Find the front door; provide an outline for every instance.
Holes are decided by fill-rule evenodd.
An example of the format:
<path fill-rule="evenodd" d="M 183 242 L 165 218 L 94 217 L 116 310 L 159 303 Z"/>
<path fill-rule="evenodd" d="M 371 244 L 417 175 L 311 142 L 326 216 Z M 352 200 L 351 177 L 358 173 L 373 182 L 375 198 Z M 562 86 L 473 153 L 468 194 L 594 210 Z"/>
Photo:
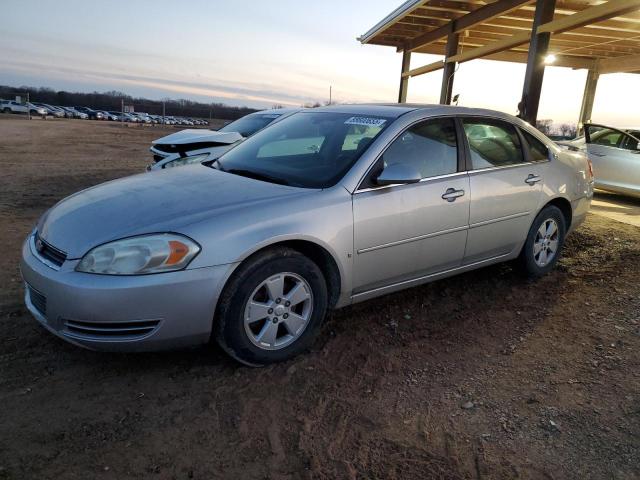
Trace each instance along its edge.
<path fill-rule="evenodd" d="M 354 294 L 457 267 L 461 263 L 466 243 L 469 213 L 469 179 L 466 172 L 459 172 L 458 149 L 455 123 L 452 118 L 441 118 L 421 122 L 408 129 L 389 146 L 359 190 L 353 195 L 354 237 L 355 250 L 354 269 Z M 378 187 L 374 181 L 383 169 L 398 162 L 404 164 L 420 174 L 422 179 L 419 183 Z"/>

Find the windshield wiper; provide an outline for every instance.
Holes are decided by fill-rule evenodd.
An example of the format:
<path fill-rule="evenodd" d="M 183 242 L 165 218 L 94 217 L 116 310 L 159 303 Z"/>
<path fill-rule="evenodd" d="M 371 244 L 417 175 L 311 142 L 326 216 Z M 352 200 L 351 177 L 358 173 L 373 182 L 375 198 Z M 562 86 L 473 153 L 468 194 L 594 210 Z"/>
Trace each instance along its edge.
<path fill-rule="evenodd" d="M 272 183 L 289 186 L 293 184 L 286 180 L 266 174 L 244 169 L 229 169 L 227 170 L 222 170 L 225 172 L 258 180 L 266 181 Z"/>

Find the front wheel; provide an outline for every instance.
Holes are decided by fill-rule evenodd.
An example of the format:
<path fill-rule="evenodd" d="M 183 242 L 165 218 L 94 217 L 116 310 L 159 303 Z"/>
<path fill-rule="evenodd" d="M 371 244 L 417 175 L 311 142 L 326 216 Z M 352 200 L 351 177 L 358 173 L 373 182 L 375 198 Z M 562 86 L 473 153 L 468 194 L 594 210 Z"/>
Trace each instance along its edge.
<path fill-rule="evenodd" d="M 214 336 L 224 350 L 242 363 L 257 366 L 286 360 L 300 353 L 310 345 L 326 314 L 328 299 L 326 281 L 319 267 L 311 260 L 297 251 L 287 248 L 277 248 L 257 255 L 239 267 L 222 294 L 214 323 Z"/>
<path fill-rule="evenodd" d="M 9 108 L 4 108 L 3 111 L 3 113 L 8 114 L 12 113 L 11 109 Z"/>
<path fill-rule="evenodd" d="M 551 205 L 546 207 L 537 215 L 529 231 L 527 239 L 518 260 L 520 270 L 527 276 L 536 278 L 546 274 L 554 268 L 559 258 L 566 234 L 566 222 L 563 213 L 556 207 Z"/>

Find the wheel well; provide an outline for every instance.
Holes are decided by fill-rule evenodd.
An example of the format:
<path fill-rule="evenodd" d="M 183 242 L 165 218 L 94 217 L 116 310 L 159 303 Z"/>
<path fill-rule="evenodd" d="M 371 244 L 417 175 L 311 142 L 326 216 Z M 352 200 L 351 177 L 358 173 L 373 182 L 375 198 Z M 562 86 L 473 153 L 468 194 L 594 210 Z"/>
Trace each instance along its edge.
<path fill-rule="evenodd" d="M 341 278 L 339 269 L 336 262 L 331 254 L 323 247 L 315 243 L 304 240 L 290 240 L 269 245 L 253 253 L 249 258 L 255 255 L 276 247 L 287 247 L 296 250 L 310 259 L 320 268 L 325 278 L 327 285 L 329 301 L 329 308 L 332 308 L 338 301 L 341 289 Z"/>
<path fill-rule="evenodd" d="M 552 205 L 560 209 L 564 217 L 566 222 L 566 227 L 568 231 L 571 227 L 572 219 L 572 208 L 570 202 L 566 199 L 561 197 L 557 197 L 549 202 L 544 206 Z"/>

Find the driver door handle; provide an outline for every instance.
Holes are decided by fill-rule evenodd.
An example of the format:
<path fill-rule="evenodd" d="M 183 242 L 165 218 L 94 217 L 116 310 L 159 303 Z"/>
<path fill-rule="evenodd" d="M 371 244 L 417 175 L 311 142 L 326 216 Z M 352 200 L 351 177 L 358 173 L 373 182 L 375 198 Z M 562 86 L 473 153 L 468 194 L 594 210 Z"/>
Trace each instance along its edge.
<path fill-rule="evenodd" d="M 463 190 L 457 190 L 453 188 L 448 188 L 444 194 L 442 195 L 442 199 L 446 200 L 449 202 L 454 202 L 457 198 L 465 195 L 465 191 Z"/>
<path fill-rule="evenodd" d="M 598 157 L 602 157 L 606 156 L 606 154 L 598 153 L 592 153 L 590 154 Z"/>
<path fill-rule="evenodd" d="M 531 174 L 525 179 L 525 183 L 526 183 L 532 186 L 541 181 L 541 177 L 537 175 Z"/>

